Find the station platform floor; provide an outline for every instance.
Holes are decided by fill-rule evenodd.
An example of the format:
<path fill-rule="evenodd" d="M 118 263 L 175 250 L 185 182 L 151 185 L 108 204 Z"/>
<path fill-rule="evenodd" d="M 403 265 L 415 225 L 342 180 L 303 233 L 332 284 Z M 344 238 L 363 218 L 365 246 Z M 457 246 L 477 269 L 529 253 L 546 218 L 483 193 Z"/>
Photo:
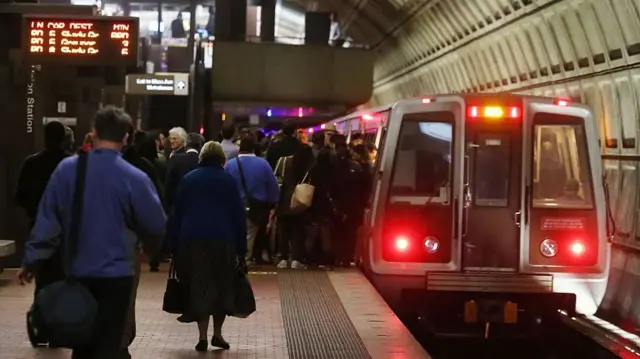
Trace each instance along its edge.
<path fill-rule="evenodd" d="M 228 318 L 223 328 L 223 336 L 231 345 L 231 350 L 211 350 L 206 354 L 197 353 L 194 349 L 197 339 L 197 325 L 179 323 L 174 315 L 164 313 L 161 308 L 167 273 L 143 273 L 137 299 L 137 337 L 130 349 L 133 359 L 229 358 L 234 359 L 423 359 L 431 358 L 396 316 L 364 276 L 357 269 L 342 269 L 328 272 L 322 271 L 281 270 L 264 268 L 250 272 L 250 277 L 257 303 L 257 311 L 246 319 Z M 33 286 L 21 286 L 14 280 L 15 272 L 7 270 L 0 277 L 0 359 L 69 359 L 69 351 L 62 349 L 35 349 L 30 346 L 26 333 L 25 314 L 32 301 Z"/>

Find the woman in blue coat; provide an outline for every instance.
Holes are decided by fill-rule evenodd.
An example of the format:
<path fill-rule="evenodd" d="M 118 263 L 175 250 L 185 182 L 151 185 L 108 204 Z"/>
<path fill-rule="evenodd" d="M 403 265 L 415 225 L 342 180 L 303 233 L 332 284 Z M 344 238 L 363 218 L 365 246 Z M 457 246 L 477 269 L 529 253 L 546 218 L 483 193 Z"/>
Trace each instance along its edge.
<path fill-rule="evenodd" d="M 203 147 L 199 155 L 199 166 L 183 177 L 177 193 L 173 217 L 170 225 L 172 248 L 178 252 L 177 269 L 181 283 L 185 283 L 188 294 L 187 308 L 184 314 L 178 319 L 182 322 L 197 322 L 199 331 L 199 340 L 195 350 L 204 351 L 208 349 L 208 328 L 210 315 L 212 316 L 214 333 L 211 339 L 211 346 L 228 349 L 230 345 L 223 339 L 221 331 L 226 315 L 234 312 L 235 284 L 239 266 L 244 266 L 244 256 L 247 251 L 245 209 L 235 180 L 223 168 L 226 158 L 220 143 L 209 141 Z"/>

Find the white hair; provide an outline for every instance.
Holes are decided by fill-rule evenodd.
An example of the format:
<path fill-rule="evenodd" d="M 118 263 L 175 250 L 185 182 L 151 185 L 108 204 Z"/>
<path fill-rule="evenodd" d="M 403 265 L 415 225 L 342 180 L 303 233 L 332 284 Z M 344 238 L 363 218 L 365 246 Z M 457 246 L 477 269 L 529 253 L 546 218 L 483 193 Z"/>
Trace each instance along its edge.
<path fill-rule="evenodd" d="M 185 129 L 181 127 L 173 127 L 169 132 L 169 136 L 173 136 L 177 138 L 181 141 L 183 145 L 185 145 L 187 140 L 187 133 Z"/>
<path fill-rule="evenodd" d="M 223 166 L 226 161 L 226 156 L 222 147 L 220 143 L 213 141 L 207 141 L 203 146 L 199 154 L 199 163 L 206 162 L 212 162 L 217 163 Z"/>

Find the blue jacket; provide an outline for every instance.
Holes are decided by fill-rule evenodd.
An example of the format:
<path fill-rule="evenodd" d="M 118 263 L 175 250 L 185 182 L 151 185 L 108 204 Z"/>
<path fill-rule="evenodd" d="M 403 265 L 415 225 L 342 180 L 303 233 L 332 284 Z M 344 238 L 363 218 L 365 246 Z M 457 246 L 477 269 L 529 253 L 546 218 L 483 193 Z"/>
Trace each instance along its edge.
<path fill-rule="evenodd" d="M 182 180 L 175 198 L 174 214 L 170 220 L 170 234 L 171 246 L 174 251 L 179 248 L 180 242 L 186 240 L 221 240 L 235 247 L 238 254 L 244 255 L 247 251 L 245 209 L 236 186 L 235 180 L 218 165 L 202 165 L 186 174 Z"/>
<path fill-rule="evenodd" d="M 141 239 L 160 239 L 165 230 L 166 220 L 162 205 L 155 188 L 148 176 L 124 160 L 119 152 L 105 149 L 94 149 L 89 152 L 85 185 L 82 222 L 79 230 L 78 251 L 72 271 L 77 278 L 109 278 L 134 276 L 134 257 L 137 253 L 138 234 Z M 25 247 L 25 255 L 23 265 L 28 268 L 33 266 L 39 260 L 49 258 L 59 248 L 57 238 L 62 234 L 63 240 L 67 240 L 71 217 L 71 210 L 74 193 L 78 156 L 73 156 L 62 161 L 52 175 L 39 205 L 36 221 Z"/>
<path fill-rule="evenodd" d="M 252 154 L 242 154 L 226 163 L 225 170 L 235 179 L 242 198 L 247 198 L 243 188 L 237 161 L 241 161 L 241 165 L 244 173 L 247 190 L 252 197 L 258 200 L 269 203 L 274 204 L 278 203 L 280 196 L 280 189 L 272 169 L 268 162 L 263 157 L 258 157 Z"/>

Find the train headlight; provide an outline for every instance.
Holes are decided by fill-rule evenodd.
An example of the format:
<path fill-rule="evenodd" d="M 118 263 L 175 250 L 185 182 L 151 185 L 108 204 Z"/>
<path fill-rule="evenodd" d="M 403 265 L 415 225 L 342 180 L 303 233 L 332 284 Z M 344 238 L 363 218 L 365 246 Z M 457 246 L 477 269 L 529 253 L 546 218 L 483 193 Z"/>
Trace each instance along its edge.
<path fill-rule="evenodd" d="M 548 258 L 554 257 L 557 253 L 558 251 L 558 247 L 557 242 L 552 239 L 548 238 L 544 239 L 546 240 L 543 240 L 540 246 L 540 251 L 542 255 Z"/>
<path fill-rule="evenodd" d="M 439 242 L 437 238 L 430 236 L 425 239 L 424 246 L 424 248 L 427 253 L 435 253 L 439 248 Z"/>

